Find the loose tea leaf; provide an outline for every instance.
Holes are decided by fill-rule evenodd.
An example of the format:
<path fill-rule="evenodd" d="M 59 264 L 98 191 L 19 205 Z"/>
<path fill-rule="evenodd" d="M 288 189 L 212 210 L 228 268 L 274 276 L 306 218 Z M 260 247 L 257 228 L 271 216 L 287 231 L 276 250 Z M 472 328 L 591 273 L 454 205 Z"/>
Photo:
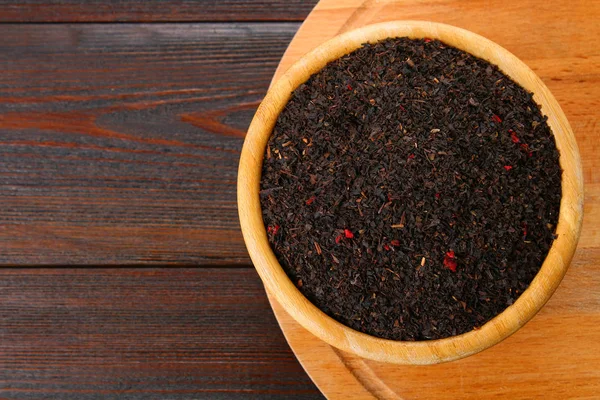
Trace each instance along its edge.
<path fill-rule="evenodd" d="M 561 196 L 561 173 L 556 146 L 550 129 L 532 95 L 503 74 L 497 67 L 434 39 L 415 40 L 400 38 L 367 45 L 331 63 L 298 88 L 280 115 L 266 149 L 261 182 L 261 205 L 269 241 L 283 269 L 306 297 L 327 314 L 350 327 L 378 337 L 401 340 L 429 340 L 460 334 L 477 328 L 510 306 L 525 290 L 539 270 L 554 239 Z"/>

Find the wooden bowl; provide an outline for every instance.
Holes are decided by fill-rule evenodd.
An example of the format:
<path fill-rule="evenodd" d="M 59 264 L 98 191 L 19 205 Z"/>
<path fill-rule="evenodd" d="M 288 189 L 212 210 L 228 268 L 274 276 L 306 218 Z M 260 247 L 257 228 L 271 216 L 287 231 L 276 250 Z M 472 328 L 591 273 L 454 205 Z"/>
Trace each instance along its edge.
<path fill-rule="evenodd" d="M 419 21 L 396 21 L 367 26 L 338 36 L 321 45 L 301 58 L 271 87 L 256 113 L 248 131 L 241 155 L 238 178 L 238 208 L 243 236 L 251 258 L 266 288 L 292 317 L 315 336 L 333 346 L 371 360 L 401 364 L 433 364 L 459 359 L 479 352 L 503 340 L 516 331 L 535 315 L 549 299 L 561 281 L 573 256 L 580 233 L 583 211 L 583 183 L 579 152 L 572 130 L 562 110 L 548 89 L 530 68 L 508 51 L 488 39 L 465 30 L 443 24 Z M 394 37 L 435 38 L 495 64 L 507 75 L 534 94 L 534 99 L 541 107 L 554 134 L 562 168 L 562 197 L 557 231 L 558 237 L 554 242 L 539 272 L 530 285 L 512 305 L 480 328 L 460 335 L 438 340 L 413 342 L 386 340 L 356 331 L 336 321 L 321 311 L 302 295 L 283 270 L 270 247 L 262 217 L 259 195 L 262 163 L 266 145 L 279 115 L 291 96 L 291 92 L 330 62 L 361 47 L 364 42 L 375 42 Z"/>

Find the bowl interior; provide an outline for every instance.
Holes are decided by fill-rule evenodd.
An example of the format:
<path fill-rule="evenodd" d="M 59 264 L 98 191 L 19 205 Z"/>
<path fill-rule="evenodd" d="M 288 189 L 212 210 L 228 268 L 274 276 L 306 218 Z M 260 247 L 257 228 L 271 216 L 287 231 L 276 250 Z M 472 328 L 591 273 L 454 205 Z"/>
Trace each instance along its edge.
<path fill-rule="evenodd" d="M 238 207 L 243 236 L 251 258 L 267 289 L 290 315 L 306 329 L 330 345 L 372 360 L 402 364 L 431 364 L 454 360 L 476 353 L 501 341 L 516 331 L 535 315 L 548 300 L 563 278 L 575 250 L 580 231 L 583 211 L 583 184 L 579 153 L 573 133 L 563 112 L 551 93 L 531 69 L 505 49 L 485 38 L 465 30 L 443 24 L 419 21 L 397 21 L 366 26 L 336 37 L 318 47 L 300 59 L 272 86 L 259 108 L 250 126 L 241 155 L 238 178 Z M 542 113 L 548 117 L 548 123 L 553 132 L 560 155 L 560 164 L 563 170 L 560 212 L 556 232 L 558 237 L 554 242 L 539 272 L 525 292 L 507 309 L 478 329 L 456 336 L 432 341 L 406 342 L 382 339 L 356 331 L 330 318 L 304 297 L 287 276 L 270 247 L 262 218 L 259 195 L 262 163 L 266 145 L 278 117 L 291 96 L 292 91 L 331 61 L 351 52 L 367 42 L 374 42 L 393 37 L 428 38 L 437 39 L 495 64 L 507 75 L 526 89 L 534 93 L 534 100 L 541 105 Z"/>

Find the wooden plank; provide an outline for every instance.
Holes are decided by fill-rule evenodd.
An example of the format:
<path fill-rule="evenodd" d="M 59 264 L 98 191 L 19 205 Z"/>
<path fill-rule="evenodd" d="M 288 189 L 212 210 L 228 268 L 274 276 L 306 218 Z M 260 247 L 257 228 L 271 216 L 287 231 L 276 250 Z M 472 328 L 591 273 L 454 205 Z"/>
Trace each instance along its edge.
<path fill-rule="evenodd" d="M 164 398 L 175 399 L 203 398 L 224 399 L 267 397 L 271 399 L 321 399 L 318 391 L 303 372 L 276 324 L 258 276 L 250 269 L 123 269 L 5 269 L 0 271 L 0 398 L 21 399 L 58 398 L 66 400 L 87 398 L 120 399 Z"/>
<path fill-rule="evenodd" d="M 273 24 L 184 24 L 0 25 L 0 233 L 0 264 L 36 265 L 119 264 L 249 264 L 239 228 L 235 195 L 238 158 L 247 126 L 266 89 L 280 57 L 299 25 L 293 23 Z"/>
<path fill-rule="evenodd" d="M 62 0 L 58 1 L 46 0 L 0 0 L 0 22 L 143 22 L 158 21 L 169 22 L 186 21 L 190 22 L 217 21 L 302 21 L 317 2 L 316 0 L 230 0 L 226 1 L 212 0 L 172 0 L 168 1 L 152 0 L 121 0 L 117 1 L 93 0 Z"/>

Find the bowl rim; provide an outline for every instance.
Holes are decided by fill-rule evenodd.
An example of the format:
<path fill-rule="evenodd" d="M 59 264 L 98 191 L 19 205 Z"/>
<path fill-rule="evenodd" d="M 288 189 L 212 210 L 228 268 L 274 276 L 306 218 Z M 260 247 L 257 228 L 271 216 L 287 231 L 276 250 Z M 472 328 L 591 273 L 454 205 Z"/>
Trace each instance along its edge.
<path fill-rule="evenodd" d="M 503 340 L 515 332 L 534 316 L 550 298 L 566 272 L 575 250 L 580 233 L 583 213 L 583 178 L 579 153 L 573 132 L 561 108 L 546 86 L 529 67 L 507 50 L 486 38 L 461 28 L 435 22 L 403 20 L 372 24 L 339 35 L 325 42 L 303 56 L 290 67 L 279 80 L 272 85 L 259 107 L 249 127 L 240 158 L 237 189 L 239 218 L 243 235 L 250 257 L 266 288 L 290 316 L 311 333 L 332 346 L 370 360 L 400 364 L 432 364 L 459 359 L 477 353 Z M 542 113 L 547 116 L 560 154 L 559 162 L 563 170 L 561 185 L 562 191 L 557 236 L 540 270 L 529 286 L 513 304 L 478 329 L 447 338 L 428 341 L 398 341 L 380 338 L 357 331 L 331 318 L 308 300 L 291 281 L 277 260 L 270 246 L 263 221 L 259 195 L 262 163 L 265 148 L 279 114 L 287 103 L 293 90 L 328 63 L 353 51 L 367 42 L 372 43 L 394 37 L 427 38 L 437 39 L 497 65 L 503 72 L 533 94 L 534 100 L 541 105 Z"/>

